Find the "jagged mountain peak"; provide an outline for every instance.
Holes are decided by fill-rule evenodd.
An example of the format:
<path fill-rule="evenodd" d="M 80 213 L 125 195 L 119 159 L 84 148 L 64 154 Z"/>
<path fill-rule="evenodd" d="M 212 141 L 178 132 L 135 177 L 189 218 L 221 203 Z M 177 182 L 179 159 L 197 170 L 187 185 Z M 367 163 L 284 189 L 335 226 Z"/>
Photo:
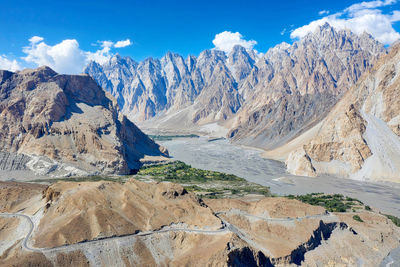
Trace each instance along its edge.
<path fill-rule="evenodd" d="M 226 59 L 226 55 L 225 52 L 219 50 L 213 49 L 209 49 L 202 51 L 198 57 L 198 61 L 210 61 L 208 60 L 216 61 L 220 60 L 224 61 Z"/>
<path fill-rule="evenodd" d="M 252 50 L 248 50 L 240 45 L 236 45 L 228 55 L 228 58 L 226 64 L 236 81 L 239 82 L 246 78 L 248 76 L 255 64 L 257 57 Z"/>
<path fill-rule="evenodd" d="M 215 49 L 204 50 L 197 57 L 189 56 L 185 59 L 177 53 L 168 52 L 160 59 L 147 59 L 139 63 L 130 74 L 123 77 L 117 75 L 122 65 L 99 73 L 94 70 L 91 75 L 118 99 L 122 110 L 132 119 L 136 121 L 148 120 L 157 114 L 160 121 L 163 116 L 169 116 L 161 123 L 173 128 L 177 121 L 185 120 L 187 125 L 199 124 L 224 120 L 240 117 L 233 125 L 228 125 L 235 134 L 235 140 L 241 139 L 251 131 L 261 139 L 265 132 L 278 132 L 278 135 L 264 138 L 268 141 L 292 135 L 303 127 L 308 127 L 307 120 L 315 122 L 321 114 L 331 107 L 337 100 L 360 76 L 365 70 L 369 69 L 379 54 L 385 52 L 384 46 L 367 36 L 360 36 L 347 31 L 335 29 L 327 23 L 293 44 L 282 43 L 270 49 L 260 59 L 255 51 L 236 45 L 229 54 Z M 290 124 L 289 120 L 279 122 L 270 116 L 257 114 L 261 107 L 276 113 L 277 118 L 287 117 L 282 111 L 287 109 L 294 102 L 292 109 L 298 120 Z M 262 119 L 268 118 L 265 125 L 258 120 Z M 318 109 L 315 117 L 311 114 L 314 109 Z M 253 145 L 264 146 L 256 140 Z M 249 116 L 256 118 L 254 123 Z M 172 115 L 180 111 L 180 115 Z"/>
<path fill-rule="evenodd" d="M 258 61 L 255 67 L 240 89 L 241 94 L 247 99 L 238 114 L 239 126 L 235 126 L 230 130 L 234 140 L 249 145 L 270 148 L 281 145 L 323 118 L 323 116 L 360 77 L 364 71 L 369 70 L 379 55 L 386 52 L 384 46 L 375 40 L 364 37 L 345 30 L 338 31 L 327 23 L 291 45 L 281 44 L 268 50 L 262 59 Z"/>
<path fill-rule="evenodd" d="M 240 45 L 235 45 L 232 49 L 232 51 L 228 54 L 243 53 L 247 53 L 247 49 Z"/>
<path fill-rule="evenodd" d="M 238 45 L 235 45 L 232 50 L 228 55 L 228 60 L 232 60 L 233 62 L 231 63 L 234 63 L 240 60 L 240 59 L 244 59 L 247 61 L 252 61 L 252 63 L 254 63 L 256 59 L 254 53 L 250 53 L 253 51 L 252 50 L 248 50 L 242 46 Z"/>
<path fill-rule="evenodd" d="M 168 51 L 161 59 L 161 60 L 165 59 L 163 60 L 168 60 L 172 61 L 176 59 L 177 58 L 183 58 L 180 54 L 170 51 Z"/>

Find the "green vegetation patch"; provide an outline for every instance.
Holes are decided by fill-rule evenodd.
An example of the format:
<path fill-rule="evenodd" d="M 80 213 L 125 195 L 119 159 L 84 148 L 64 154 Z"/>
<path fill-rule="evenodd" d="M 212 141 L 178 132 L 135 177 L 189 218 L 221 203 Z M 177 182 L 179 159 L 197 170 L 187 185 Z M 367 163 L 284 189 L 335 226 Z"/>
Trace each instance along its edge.
<path fill-rule="evenodd" d="M 296 199 L 303 202 L 308 204 L 321 206 L 331 212 L 345 212 L 349 210 L 354 210 L 363 206 L 363 202 L 353 198 L 347 197 L 342 196 L 344 195 L 338 194 L 334 194 L 314 193 L 310 193 L 312 194 L 300 195 L 297 196 L 291 195 L 286 196 L 291 199 Z"/>
<path fill-rule="evenodd" d="M 355 215 L 354 214 L 353 219 L 359 222 L 364 222 L 360 217 L 359 215 Z"/>
<path fill-rule="evenodd" d="M 238 177 L 234 175 L 213 171 L 203 170 L 191 167 L 183 162 L 179 161 L 175 161 L 169 164 L 153 165 L 147 166 L 140 169 L 137 175 L 148 175 L 156 177 L 161 177 L 165 180 L 178 183 L 187 182 L 201 182 L 203 183 L 211 180 L 214 181 L 247 181 L 244 179 Z"/>
<path fill-rule="evenodd" d="M 201 197 L 210 198 L 238 197 L 250 194 L 254 194 L 266 196 L 271 196 L 270 189 L 267 187 L 252 183 L 235 175 L 214 171 L 204 170 L 191 167 L 191 166 L 180 161 L 175 161 L 167 164 L 164 164 L 145 166 L 140 169 L 135 178 L 141 180 L 167 181 L 177 183 L 183 185 L 187 191 L 193 192 Z"/>
<path fill-rule="evenodd" d="M 384 215 L 392 221 L 396 226 L 400 227 L 400 218 L 397 217 L 392 215 L 384 214 Z"/>

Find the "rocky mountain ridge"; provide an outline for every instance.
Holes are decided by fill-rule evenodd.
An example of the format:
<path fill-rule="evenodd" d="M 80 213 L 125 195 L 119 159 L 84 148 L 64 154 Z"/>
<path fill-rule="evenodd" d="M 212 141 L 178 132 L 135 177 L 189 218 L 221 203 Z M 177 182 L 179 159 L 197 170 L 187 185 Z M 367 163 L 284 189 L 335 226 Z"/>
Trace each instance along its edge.
<path fill-rule="evenodd" d="M 246 96 L 246 100 L 236 117 L 229 134 L 233 141 L 243 144 L 269 149 L 282 145 L 321 120 L 346 91 L 355 83 L 364 72 L 372 67 L 373 63 L 381 54 L 385 53 L 385 48 L 366 33 L 358 36 L 347 30 L 338 31 L 326 24 L 291 45 L 283 43 L 269 50 L 262 59 L 260 59 L 246 81 L 246 85 L 241 88 L 242 94 Z"/>
<path fill-rule="evenodd" d="M 99 84 L 116 98 L 123 112 L 134 121 L 141 122 L 168 111 L 172 112 L 182 110 L 192 105 L 196 107 L 190 121 L 196 123 L 224 120 L 236 113 L 242 103 L 242 99 L 238 91 L 238 84 L 244 80 L 255 64 L 257 57 L 254 51 L 249 51 L 239 46 L 235 46 L 232 52 L 228 56 L 223 52 L 215 50 L 205 50 L 197 57 L 189 56 L 185 59 L 180 55 L 168 52 L 161 60 L 150 58 L 138 63 L 127 57 L 123 58 L 118 55 L 113 56 L 109 61 L 102 65 L 92 61 L 84 71 L 93 77 Z"/>
<path fill-rule="evenodd" d="M 154 66 L 159 78 L 150 80 L 161 82 L 163 90 L 155 89 L 154 85 L 150 86 L 151 92 L 156 91 L 165 98 L 157 110 L 150 108 L 156 104 L 142 106 L 154 111 L 151 116 L 141 116 L 140 126 L 150 132 L 153 128 L 157 132 L 201 132 L 213 135 L 226 136 L 235 143 L 264 149 L 270 157 L 286 161 L 289 172 L 299 175 L 315 176 L 324 173 L 360 179 L 384 180 L 398 182 L 396 174 L 400 165 L 397 136 L 399 131 L 397 105 L 394 100 L 397 96 L 396 88 L 391 87 L 390 75 L 396 75 L 397 69 L 395 62 L 387 75 L 380 77 L 382 92 L 390 91 L 393 98 L 385 97 L 383 93 L 375 93 L 365 100 L 361 100 L 347 92 L 363 77 L 369 74 L 375 63 L 388 52 L 386 48 L 367 33 L 357 35 L 348 30 L 336 30 L 326 23 L 293 44 L 282 43 L 270 49 L 260 58 L 253 52 L 237 46 L 228 54 L 214 50 L 206 50 L 197 57 L 189 57 L 186 61 L 178 55 L 168 54 Z M 107 81 L 112 80 L 120 69 L 120 65 L 115 65 L 103 72 L 100 65 L 92 69 L 90 65 L 86 71 L 94 77 L 100 73 L 105 77 L 103 83 L 107 91 L 112 91 L 116 87 L 107 88 Z M 373 114 L 365 108 L 360 108 L 360 102 L 365 101 L 378 116 Z M 335 106 L 344 96 L 346 105 L 339 104 L 341 111 Z M 115 79 L 122 88 L 127 88 L 123 80 Z M 386 140 L 387 144 L 392 144 L 390 148 L 378 140 Z M 366 88 L 375 88 L 370 81 Z M 375 89 L 363 89 L 363 94 Z M 385 111 L 387 105 L 392 105 L 390 111 Z M 136 112 L 127 112 L 132 116 L 137 116 Z M 147 79 L 154 76 L 142 76 Z M 379 164 L 371 163 L 375 159 Z M 148 92 L 146 85 L 143 92 Z"/>
<path fill-rule="evenodd" d="M 146 155 L 155 156 L 161 156 L 166 155 L 162 148 L 152 141 L 120 112 L 118 106 L 109 94 L 102 90 L 91 77 L 84 75 L 60 75 L 47 67 L 42 67 L 37 69 L 28 69 L 14 73 L 0 70 L 0 149 L 2 153 L 2 165 L 6 169 L 30 169 L 42 175 L 52 174 L 57 175 L 78 175 L 100 173 L 126 174 L 140 167 L 140 159 Z"/>
<path fill-rule="evenodd" d="M 182 56 L 168 52 L 161 60 L 150 58 L 138 63 L 128 58 L 122 58 L 117 55 L 101 66 L 94 62 L 90 63 L 84 71 L 90 75 L 106 90 L 115 96 L 124 114 L 147 129 L 155 128 L 168 131 L 200 130 L 202 125 L 216 124 L 224 130 L 233 141 L 243 144 L 269 149 L 286 142 L 309 128 L 321 119 L 337 101 L 358 79 L 362 73 L 370 68 L 379 55 L 386 52 L 385 47 L 366 33 L 357 35 L 347 30 L 336 30 L 327 23 L 291 45 L 286 43 L 279 44 L 260 57 L 253 51 L 236 45 L 229 54 L 215 50 L 205 50 L 198 57 L 190 56 L 185 60 Z"/>
<path fill-rule="evenodd" d="M 168 52 L 161 60 L 150 58 L 138 63 L 127 57 L 123 58 L 118 55 L 113 56 L 109 61 L 102 65 L 92 61 L 84 71 L 93 77 L 99 84 L 116 98 L 123 112 L 131 119 L 138 122 L 147 120 L 166 111 L 178 111 L 192 105 L 197 106 L 196 111 L 191 119 L 195 123 L 209 117 L 211 121 L 225 119 L 236 112 L 240 108 L 242 99 L 237 91 L 237 83 L 244 79 L 253 66 L 257 55 L 252 51 L 248 51 L 240 46 L 236 46 L 228 58 L 223 52 L 215 50 L 205 50 L 198 57 L 190 56 L 185 59 L 180 55 Z"/>

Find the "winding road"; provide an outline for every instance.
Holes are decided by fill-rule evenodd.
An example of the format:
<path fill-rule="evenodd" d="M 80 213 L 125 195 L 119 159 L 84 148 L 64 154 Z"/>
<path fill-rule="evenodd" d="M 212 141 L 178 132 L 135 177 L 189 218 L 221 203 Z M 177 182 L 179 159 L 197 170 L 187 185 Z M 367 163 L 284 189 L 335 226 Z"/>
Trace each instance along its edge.
<path fill-rule="evenodd" d="M 135 237 L 146 236 L 159 233 L 174 232 L 184 232 L 206 234 L 221 234 L 226 233 L 230 231 L 227 225 L 223 222 L 221 228 L 216 230 L 190 229 L 186 228 L 164 227 L 162 229 L 131 234 L 117 236 L 113 236 L 107 237 L 91 240 L 81 242 L 73 244 L 68 244 L 61 246 L 50 248 L 37 248 L 29 246 L 29 241 L 34 230 L 35 225 L 30 216 L 24 214 L 16 213 L 0 213 L 0 216 L 5 217 L 13 218 L 20 217 L 27 220 L 30 224 L 30 228 L 28 233 L 24 239 L 22 244 L 24 249 L 29 251 L 36 252 L 48 252 L 68 247 L 72 247 L 79 246 L 85 244 L 105 241 L 126 238 Z"/>
<path fill-rule="evenodd" d="M 5 217 L 14 218 L 19 217 L 28 221 L 30 226 L 29 232 L 25 237 L 22 244 L 24 249 L 33 252 L 49 252 L 68 248 L 72 248 L 93 243 L 136 237 L 146 236 L 159 233 L 174 232 L 183 232 L 205 234 L 223 234 L 231 232 L 239 236 L 243 240 L 257 248 L 265 251 L 266 249 L 261 247 L 250 238 L 246 236 L 246 233 L 217 215 L 223 214 L 232 213 L 270 222 L 291 222 L 304 219 L 312 219 L 334 218 L 335 216 L 329 213 L 314 215 L 308 215 L 303 217 L 291 218 L 270 218 L 253 215 L 237 210 L 233 210 L 225 212 L 218 212 L 214 214 L 221 220 L 222 226 L 220 229 L 215 230 L 193 229 L 166 226 L 158 230 L 149 231 L 117 236 L 113 236 L 89 240 L 73 244 L 68 244 L 61 246 L 49 248 L 37 248 L 30 246 L 29 241 L 35 228 L 35 224 L 30 216 L 19 213 L 0 213 L 0 216 Z"/>
<path fill-rule="evenodd" d="M 30 238 L 34 229 L 34 223 L 31 218 L 27 215 L 18 213 L 0 213 L 0 216 L 12 218 L 21 217 L 29 222 L 30 226 L 29 232 L 28 233 L 24 239 L 23 242 L 23 248 L 29 251 L 38 252 L 36 251 L 41 251 L 41 249 L 37 248 L 30 247 L 28 244 Z"/>

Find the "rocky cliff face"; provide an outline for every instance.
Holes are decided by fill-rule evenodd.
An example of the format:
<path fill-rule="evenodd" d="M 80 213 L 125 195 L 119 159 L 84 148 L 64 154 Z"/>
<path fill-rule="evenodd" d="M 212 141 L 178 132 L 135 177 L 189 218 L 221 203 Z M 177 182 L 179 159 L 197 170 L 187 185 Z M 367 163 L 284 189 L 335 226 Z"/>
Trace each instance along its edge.
<path fill-rule="evenodd" d="M 382 57 L 371 71 L 364 74 L 363 78 L 346 94 L 328 115 L 311 141 L 306 143 L 290 154 L 287 161 L 289 171 L 295 174 L 302 170 L 301 174 L 312 175 L 319 173 L 337 174 L 358 179 L 382 180 L 400 182 L 398 174 L 400 170 L 400 114 L 400 104 L 398 100 L 400 96 L 400 44 L 396 44 L 390 50 L 389 54 Z"/>
<path fill-rule="evenodd" d="M 85 75 L 59 75 L 46 66 L 33 70 L 26 70 L 15 73 L 0 70 L 0 149 L 3 153 L 10 153 L 11 157 L 15 157 L 13 153 L 23 154 L 30 158 L 29 163 L 23 156 L 20 160 L 24 165 L 34 169 L 40 165 L 44 174 L 62 172 L 66 175 L 73 175 L 102 172 L 109 173 L 125 174 L 139 167 L 139 159 L 146 155 L 163 156 L 159 146 L 152 141 L 124 116 L 119 111 L 117 104 L 97 85 L 93 79 Z M 2 156 L 2 165 L 9 169 L 13 167 L 8 163 L 10 156 Z"/>
<path fill-rule="evenodd" d="M 189 108 L 190 111 L 186 119 L 189 123 L 198 124 L 224 120 L 235 114 L 242 104 L 242 98 L 238 91 L 239 85 L 247 77 L 257 60 L 257 56 L 253 51 L 249 51 L 237 45 L 229 55 L 217 50 L 205 50 L 198 57 L 190 56 L 185 60 L 180 55 L 169 52 L 161 60 L 149 58 L 138 64 L 129 58 L 122 58 L 117 55 L 101 66 L 94 62 L 90 63 L 84 71 L 91 76 L 116 98 L 123 112 L 134 121 L 140 122 L 166 113 L 173 114 Z"/>
<path fill-rule="evenodd" d="M 292 138 L 322 119 L 338 100 L 359 78 L 363 72 L 371 68 L 373 63 L 385 50 L 384 46 L 365 33 L 359 36 L 344 30 L 338 31 L 326 24 L 291 45 L 283 43 L 269 50 L 257 63 L 240 90 L 246 100 L 239 112 L 229 135 L 234 140 L 240 143 L 270 149 L 284 144 Z"/>

